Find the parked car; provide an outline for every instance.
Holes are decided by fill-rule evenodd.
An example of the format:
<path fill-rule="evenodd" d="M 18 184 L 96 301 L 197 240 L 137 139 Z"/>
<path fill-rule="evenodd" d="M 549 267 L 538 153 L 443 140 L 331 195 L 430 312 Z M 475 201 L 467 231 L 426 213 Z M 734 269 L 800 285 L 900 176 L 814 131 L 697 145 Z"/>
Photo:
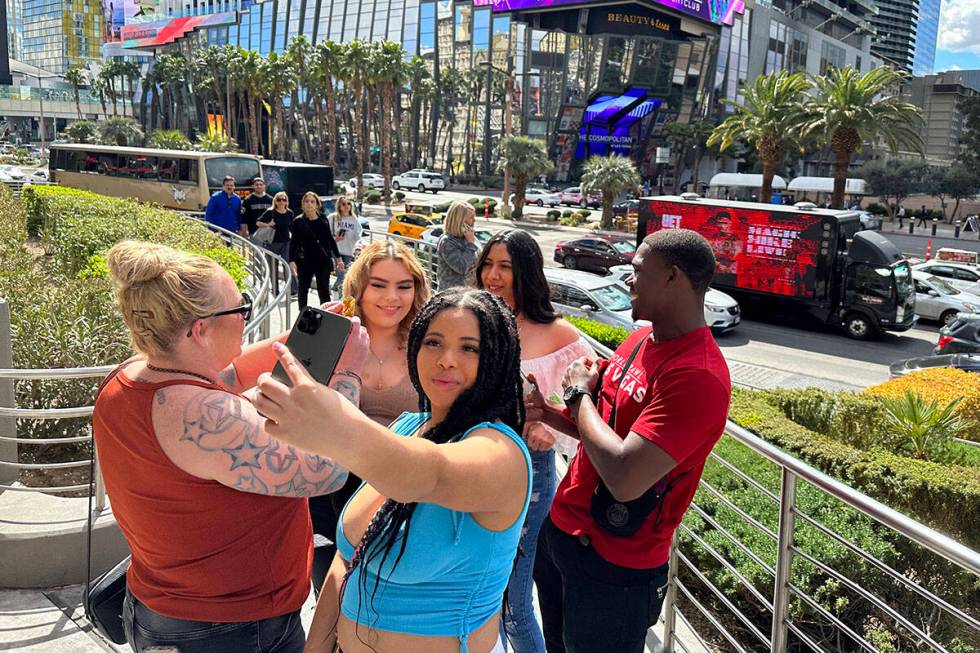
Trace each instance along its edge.
<path fill-rule="evenodd" d="M 49 173 L 47 169 L 35 169 L 29 176 L 30 181 L 40 182 L 49 180 Z"/>
<path fill-rule="evenodd" d="M 863 228 L 870 230 L 879 230 L 882 223 L 882 217 L 862 210 L 857 211 Z"/>
<path fill-rule="evenodd" d="M 27 176 L 21 169 L 13 165 L 5 164 L 0 166 L 0 172 L 1 172 L 12 180 L 17 181 L 22 181 L 26 180 Z"/>
<path fill-rule="evenodd" d="M 957 315 L 955 319 L 940 330 L 940 335 L 936 347 L 932 352 L 937 355 L 960 353 L 980 353 L 980 315 L 964 314 Z"/>
<path fill-rule="evenodd" d="M 402 188 L 411 189 L 415 189 L 421 192 L 431 191 L 435 194 L 440 190 L 445 190 L 445 181 L 441 174 L 419 170 L 410 170 L 394 177 L 392 180 L 392 187 L 397 190 Z"/>
<path fill-rule="evenodd" d="M 605 274 L 611 267 L 630 263 L 635 253 L 635 246 L 632 241 L 622 238 L 603 236 L 587 236 L 557 243 L 554 254 L 554 260 L 566 268 L 596 271 Z"/>
<path fill-rule="evenodd" d="M 938 260 L 933 259 L 914 265 L 913 270 L 922 271 L 942 279 L 948 284 L 960 290 L 976 295 L 980 295 L 980 266 L 972 264 Z"/>
<path fill-rule="evenodd" d="M 579 271 L 545 267 L 544 271 L 550 292 L 550 298 L 557 311 L 565 315 L 588 318 L 607 325 L 633 330 L 635 326 L 632 317 L 632 308 L 629 293 L 617 282 L 610 278 Z"/>
<path fill-rule="evenodd" d="M 545 189 L 539 188 L 527 188 L 525 191 L 525 204 L 530 205 L 554 207 L 558 206 L 561 202 L 560 195 L 551 191 Z M 513 196 L 512 194 L 510 203 L 513 204 Z"/>
<path fill-rule="evenodd" d="M 559 194 L 560 203 L 564 205 L 573 206 L 578 206 L 584 208 L 587 206 L 600 207 L 602 199 L 600 195 L 589 195 L 586 199 L 583 195 L 581 187 L 576 186 L 564 189 Z"/>
<path fill-rule="evenodd" d="M 393 215 L 388 224 L 388 233 L 415 239 L 419 239 L 422 233 L 433 226 L 432 221 L 427 217 L 420 214 L 400 212 Z"/>
<path fill-rule="evenodd" d="M 710 287 L 705 295 L 704 310 L 705 323 L 717 334 L 723 333 L 735 328 L 741 322 L 741 314 L 740 307 L 737 301 L 727 294 Z M 632 265 L 623 265 L 610 268 L 610 278 L 621 284 L 628 293 L 629 291 L 626 281 L 633 272 Z"/>
<path fill-rule="evenodd" d="M 384 178 L 382 175 L 371 173 L 365 173 L 362 175 L 365 188 L 372 188 L 383 189 L 384 185 Z M 353 177 L 346 182 L 351 188 L 356 189 L 357 185 L 357 178 Z"/>
<path fill-rule="evenodd" d="M 922 318 L 939 321 L 945 325 L 952 323 L 959 313 L 980 313 L 980 297 L 959 290 L 951 286 L 941 279 L 926 272 L 914 271 L 913 276 L 916 296 L 915 305 L 916 313 Z"/>
<path fill-rule="evenodd" d="M 639 214 L 639 200 L 631 199 L 616 203 L 613 206 L 613 212 L 616 217 L 637 218 Z"/>
<path fill-rule="evenodd" d="M 951 354 L 945 355 L 922 357 L 898 361 L 889 366 L 890 378 L 897 378 L 913 372 L 936 368 L 955 368 L 970 372 L 980 373 L 980 354 Z"/>
<path fill-rule="evenodd" d="M 421 233 L 419 239 L 428 244 L 436 245 L 444 232 L 443 226 L 434 226 Z M 477 228 L 475 232 L 477 243 L 481 248 L 488 242 L 494 233 L 485 229 Z"/>

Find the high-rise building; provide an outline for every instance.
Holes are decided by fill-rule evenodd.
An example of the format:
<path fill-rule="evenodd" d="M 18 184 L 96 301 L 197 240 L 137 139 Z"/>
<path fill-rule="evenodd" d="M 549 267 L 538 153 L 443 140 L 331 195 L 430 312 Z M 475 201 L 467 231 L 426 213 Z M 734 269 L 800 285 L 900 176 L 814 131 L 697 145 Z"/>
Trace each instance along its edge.
<path fill-rule="evenodd" d="M 742 24 L 743 0 L 647 0 L 604 5 L 576 0 L 471 0 L 266 0 L 253 3 L 228 24 L 218 13 L 188 29 L 190 18 L 175 18 L 181 24 L 144 30 L 145 40 L 133 39 L 132 46 L 190 52 L 210 44 L 232 44 L 264 54 L 283 51 L 294 36 L 302 35 L 313 42 L 387 39 L 401 43 L 408 56 L 419 55 L 427 64 L 437 84 L 450 68 L 462 72 L 487 71 L 482 64 L 488 61 L 512 79 L 514 131 L 545 140 L 556 161 L 557 179 L 573 178 L 584 157 L 611 151 L 632 156 L 645 176 L 652 174 L 656 148 L 664 144 L 662 127 L 671 120 L 689 121 L 708 114 L 715 74 L 714 46 L 722 24 Z M 478 161 L 474 173 L 489 174 L 493 148 L 503 132 L 504 99 L 499 93 L 484 93 L 481 103 L 419 136 L 421 159 L 432 165 Z M 169 44 L 153 39 L 179 31 L 183 36 Z M 436 93 L 436 103 L 452 101 Z"/>
<path fill-rule="evenodd" d="M 7 52 L 10 59 L 19 60 L 22 55 L 22 46 L 23 0 L 5 0 L 6 10 L 6 24 L 7 32 L 6 36 L 7 44 Z"/>
<path fill-rule="evenodd" d="M 84 65 L 101 59 L 100 48 L 103 36 L 104 11 L 101 0 L 23 0 L 23 35 L 21 61 L 61 75 L 73 65 Z"/>
<path fill-rule="evenodd" d="M 916 55 L 916 34 L 920 16 L 920 0 L 876 0 L 878 14 L 871 19 L 877 35 L 872 43 L 872 51 L 891 65 L 907 72 L 912 72 Z M 932 58 L 934 53 L 936 39 L 935 35 L 938 28 L 938 11 L 937 9 L 932 39 Z M 923 46 L 924 54 L 927 49 Z"/>
<path fill-rule="evenodd" d="M 927 158 L 938 163 L 947 163 L 958 158 L 960 151 L 959 139 L 967 126 L 963 115 L 959 109 L 959 102 L 965 98 L 980 96 L 980 71 L 951 71 L 920 77 L 915 77 L 903 84 L 903 93 L 908 101 L 922 109 L 924 124 L 922 135 L 924 152 Z"/>
<path fill-rule="evenodd" d="M 12 81 L 9 62 L 11 57 L 7 41 L 9 30 L 0 35 L 0 85 L 10 85 Z M 0 25 L 5 25 L 7 22 L 7 9 L 6 0 L 0 0 Z"/>
<path fill-rule="evenodd" d="M 915 51 L 912 68 L 912 74 L 916 76 L 928 75 L 933 73 L 938 34 L 941 5 L 941 0 L 919 0 L 918 22 L 915 31 Z"/>

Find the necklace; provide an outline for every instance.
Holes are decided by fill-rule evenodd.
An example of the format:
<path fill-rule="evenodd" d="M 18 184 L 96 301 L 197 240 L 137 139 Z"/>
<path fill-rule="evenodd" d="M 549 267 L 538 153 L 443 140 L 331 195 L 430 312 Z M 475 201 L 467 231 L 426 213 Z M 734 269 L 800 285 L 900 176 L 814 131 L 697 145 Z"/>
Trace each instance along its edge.
<path fill-rule="evenodd" d="M 383 379 L 383 372 L 384 360 L 375 353 L 373 349 L 369 347 L 369 351 L 374 358 L 378 363 L 378 371 L 377 373 L 378 377 L 375 386 L 375 391 L 379 392 L 384 390 Z M 394 349 L 395 352 L 402 351 L 400 346 Z"/>
<path fill-rule="evenodd" d="M 164 368 L 158 367 L 146 362 L 146 367 L 151 370 L 162 373 L 184 374 L 196 377 L 213 385 L 218 385 L 209 378 L 201 374 L 185 370 L 169 368 Z"/>

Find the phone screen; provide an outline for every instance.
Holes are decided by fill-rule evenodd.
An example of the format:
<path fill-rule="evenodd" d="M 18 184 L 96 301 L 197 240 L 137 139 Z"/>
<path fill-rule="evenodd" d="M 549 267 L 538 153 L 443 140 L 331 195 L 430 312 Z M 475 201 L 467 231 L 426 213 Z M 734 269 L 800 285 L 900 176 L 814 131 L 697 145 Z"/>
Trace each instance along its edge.
<path fill-rule="evenodd" d="M 350 332 L 352 324 L 348 318 L 308 306 L 298 317 L 286 342 L 286 346 L 318 382 L 326 384 L 333 374 Z M 291 386 L 287 373 L 278 361 L 272 373 L 275 378 Z"/>

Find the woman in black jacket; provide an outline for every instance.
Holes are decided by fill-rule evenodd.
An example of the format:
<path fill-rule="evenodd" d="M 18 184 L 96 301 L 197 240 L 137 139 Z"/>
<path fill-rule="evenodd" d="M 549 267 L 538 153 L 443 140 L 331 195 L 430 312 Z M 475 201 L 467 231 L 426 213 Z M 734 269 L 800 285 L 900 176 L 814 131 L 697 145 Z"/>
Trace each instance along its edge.
<path fill-rule="evenodd" d="M 302 199 L 302 215 L 294 219 L 290 226 L 291 236 L 289 254 L 289 263 L 294 274 L 298 279 L 298 299 L 300 312 L 308 305 L 308 293 L 312 280 L 316 278 L 318 295 L 321 305 L 330 300 L 330 277 L 335 265 L 338 271 L 344 271 L 344 264 L 341 259 L 339 250 L 327 223 L 320 215 L 321 201 L 314 192 L 307 192 Z"/>

